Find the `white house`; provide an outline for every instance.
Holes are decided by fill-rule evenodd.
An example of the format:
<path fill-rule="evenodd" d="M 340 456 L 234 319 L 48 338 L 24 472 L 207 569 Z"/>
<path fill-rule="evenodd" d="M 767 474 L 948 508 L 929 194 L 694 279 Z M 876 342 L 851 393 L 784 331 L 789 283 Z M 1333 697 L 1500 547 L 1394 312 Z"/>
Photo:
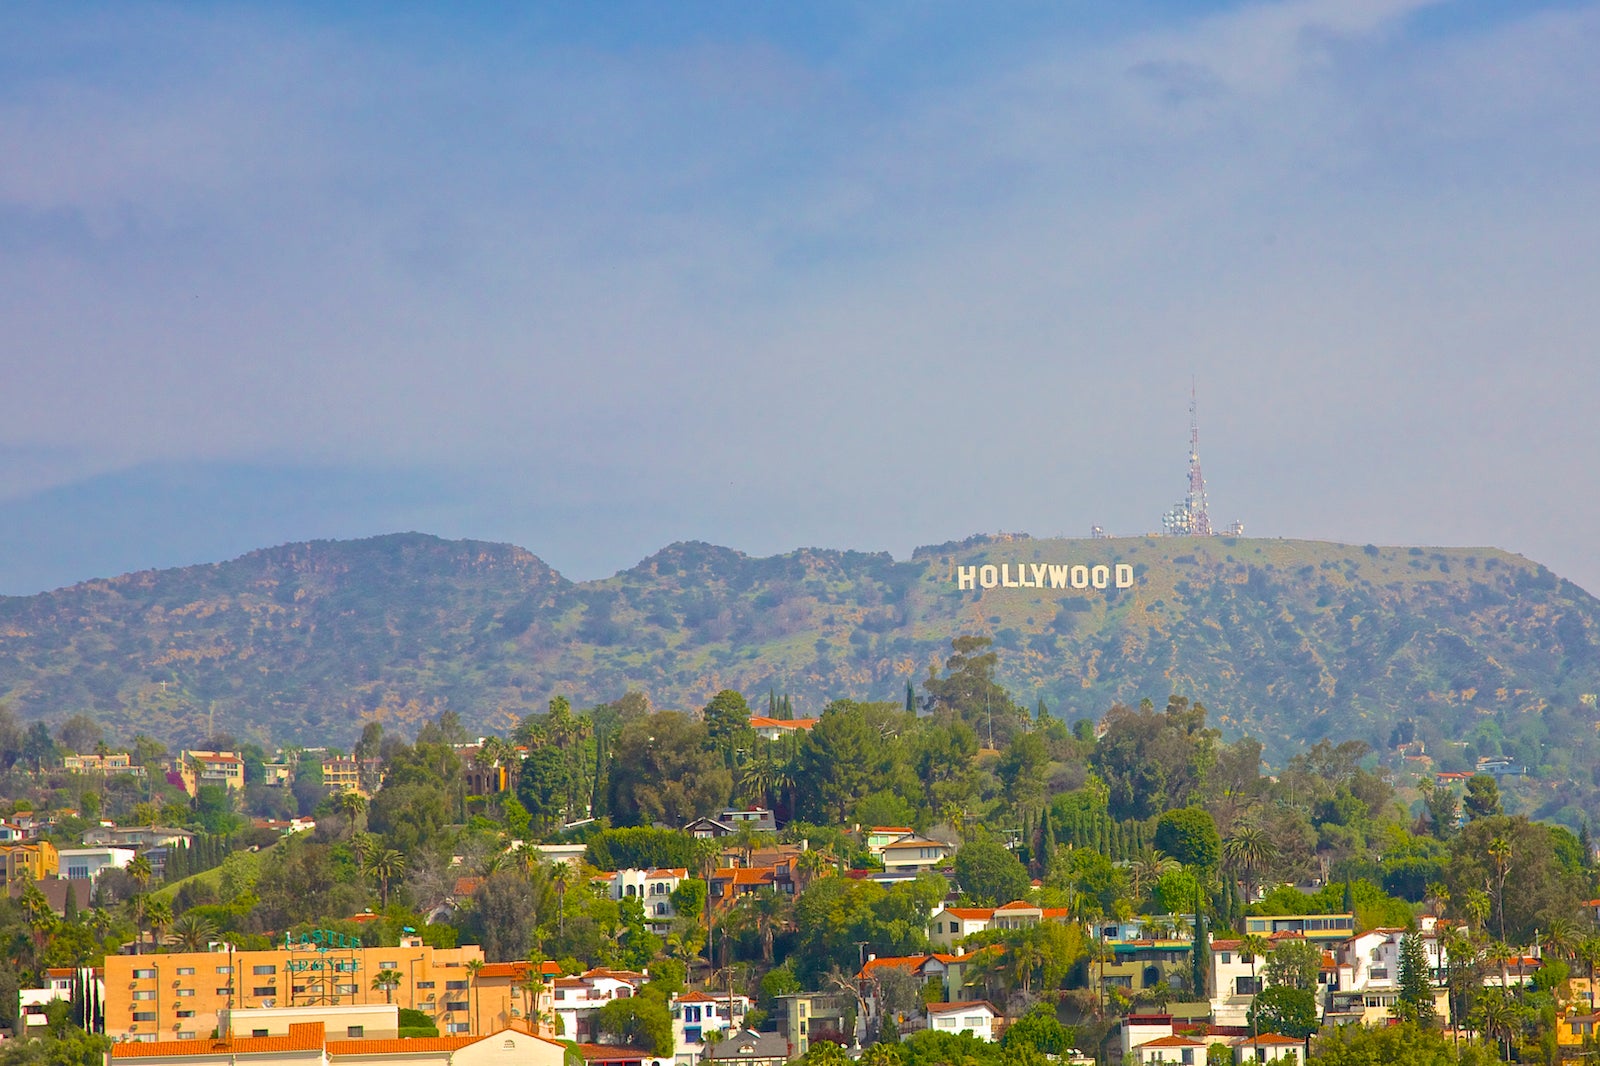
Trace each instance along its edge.
<path fill-rule="evenodd" d="M 1208 1045 L 1203 1041 L 1180 1035 L 1171 1035 L 1152 1040 L 1136 1046 L 1132 1053 L 1135 1062 L 1142 1066 L 1149 1064 L 1178 1064 L 1182 1066 L 1204 1066 L 1207 1060 Z"/>
<path fill-rule="evenodd" d="M 632 997 L 644 984 L 645 975 L 629 971 L 613 971 L 597 967 L 577 977 L 562 977 L 554 979 L 550 1005 L 558 1021 L 558 1038 L 586 1043 L 597 1038 L 595 1013 L 614 999 Z"/>
<path fill-rule="evenodd" d="M 1252 965 L 1241 952 L 1242 941 L 1238 939 L 1218 939 L 1211 942 L 1211 968 L 1210 977 L 1212 1020 L 1217 1025 L 1239 1027 L 1248 1025 L 1248 1014 L 1256 992 L 1263 986 L 1266 961 L 1265 954 L 1255 957 Z"/>
<path fill-rule="evenodd" d="M 650 870 L 630 869 L 616 871 L 611 877 L 610 898 L 618 901 L 628 898 L 639 898 L 644 908 L 646 921 L 657 936 L 666 933 L 677 915 L 670 896 L 688 876 L 687 868 L 659 868 Z"/>
<path fill-rule="evenodd" d="M 673 995 L 669 1005 L 673 1021 L 675 1045 L 675 1062 L 680 1066 L 694 1066 L 705 1051 L 705 1035 L 713 1032 L 729 1034 L 741 1027 L 750 1005 L 748 998 L 741 995 L 714 995 L 701 991 L 690 991 Z"/>
<path fill-rule="evenodd" d="M 1265 1062 L 1299 1062 L 1303 1056 L 1304 1046 L 1302 1041 L 1275 1033 L 1265 1033 L 1253 1038 L 1242 1038 L 1234 1044 L 1233 1061 L 1237 1064 Z"/>
<path fill-rule="evenodd" d="M 929 1029 L 954 1033 L 969 1032 L 977 1039 L 991 1043 L 994 1038 L 995 1022 L 1002 1016 L 989 1002 L 981 1000 L 929 1004 L 926 1009 Z"/>
<path fill-rule="evenodd" d="M 955 848 L 942 842 L 913 833 L 884 846 L 879 853 L 887 873 L 913 873 L 932 870 L 943 863 L 954 854 Z"/>
<path fill-rule="evenodd" d="M 60 849 L 59 854 L 59 875 L 67 879 L 97 881 L 102 872 L 108 869 L 125 869 L 138 852 L 132 848 L 104 846 L 96 847 Z"/>

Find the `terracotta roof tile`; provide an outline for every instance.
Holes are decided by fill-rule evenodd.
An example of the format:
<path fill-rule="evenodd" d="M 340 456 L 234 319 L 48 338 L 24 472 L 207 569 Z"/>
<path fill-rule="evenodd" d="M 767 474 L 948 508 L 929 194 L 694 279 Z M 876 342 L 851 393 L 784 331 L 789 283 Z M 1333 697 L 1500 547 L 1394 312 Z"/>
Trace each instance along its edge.
<path fill-rule="evenodd" d="M 259 1053 L 277 1053 L 321 1050 L 326 1042 L 323 1022 L 308 1023 L 290 1023 L 288 1035 L 259 1037 L 235 1037 L 230 1040 L 181 1040 L 142 1042 L 123 1041 L 112 1044 L 111 1059 L 225 1055 Z"/>

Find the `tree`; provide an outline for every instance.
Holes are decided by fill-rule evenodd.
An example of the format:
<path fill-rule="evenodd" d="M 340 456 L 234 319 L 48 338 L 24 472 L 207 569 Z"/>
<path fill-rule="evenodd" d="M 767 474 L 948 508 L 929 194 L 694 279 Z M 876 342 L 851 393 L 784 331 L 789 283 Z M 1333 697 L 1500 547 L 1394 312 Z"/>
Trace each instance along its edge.
<path fill-rule="evenodd" d="M 386 909 L 388 905 L 390 882 L 404 872 L 406 865 L 405 857 L 400 851 L 391 848 L 377 851 L 368 858 L 364 872 L 374 877 L 379 882 L 381 906 Z"/>
<path fill-rule="evenodd" d="M 1266 937 L 1259 933 L 1246 933 L 1241 940 L 1240 949 L 1241 957 L 1250 963 L 1251 969 L 1251 979 L 1252 997 L 1259 992 L 1260 986 L 1257 980 L 1257 961 L 1265 957 L 1270 949 L 1270 943 Z M 1259 1032 L 1252 1027 L 1252 1037 L 1258 1036 Z M 1252 1015 L 1252 1026 L 1255 1019 Z"/>
<path fill-rule="evenodd" d="M 1247 824 L 1237 829 L 1222 845 L 1222 854 L 1226 864 L 1242 883 L 1246 905 L 1254 902 L 1255 889 L 1262 873 L 1269 869 L 1277 857 L 1277 849 L 1270 836 L 1257 825 Z"/>
<path fill-rule="evenodd" d="M 1109 812 L 1116 818 L 1145 819 L 1166 810 L 1184 807 L 1205 779 L 1207 771 L 1215 763 L 1217 731 L 1206 728 L 1206 708 L 1174 695 L 1163 712 L 1156 712 L 1147 700 L 1137 711 L 1122 704 L 1114 705 L 1101 721 L 1105 732 L 1094 748 L 1091 765 L 1109 787 Z"/>
<path fill-rule="evenodd" d="M 1304 940 L 1283 940 L 1267 955 L 1266 978 L 1269 985 L 1315 991 L 1321 964 L 1321 950 L 1316 945 Z"/>
<path fill-rule="evenodd" d="M 393 1003 L 393 993 L 401 984 L 403 976 L 399 971 L 391 969 L 381 969 L 374 975 L 371 986 L 374 991 L 384 991 L 386 1003 Z"/>
<path fill-rule="evenodd" d="M 600 1008 L 596 1015 L 598 1029 L 620 1044 L 649 1049 L 657 1056 L 670 1057 L 674 1052 L 674 1040 L 672 1018 L 666 1006 L 654 996 L 642 995 L 612 1000 Z"/>
<path fill-rule="evenodd" d="M 612 748 L 612 767 L 608 783 L 608 807 L 616 821 L 625 825 L 649 825 L 657 822 L 678 826 L 722 808 L 732 792 L 732 774 L 711 749 L 705 725 L 677 712 L 664 712 L 628 722 L 620 731 Z"/>
<path fill-rule="evenodd" d="M 1463 805 L 1470 820 L 1475 821 L 1479 819 L 1502 814 L 1502 805 L 1498 785 L 1492 776 L 1485 774 L 1476 774 L 1468 780 Z"/>
<path fill-rule="evenodd" d="M 987 748 L 1008 744 L 1015 733 L 1025 728 L 1028 722 L 1028 711 L 1014 702 L 1009 693 L 993 679 L 999 661 L 990 638 L 966 635 L 953 638 L 951 644 L 952 653 L 945 662 L 945 675 L 941 678 L 930 676 L 924 683 L 924 688 L 934 700 L 936 708 L 950 712 L 982 737 Z"/>
<path fill-rule="evenodd" d="M 1416 932 L 1408 932 L 1401 939 L 1399 963 L 1399 997 L 1394 1009 L 1395 1015 L 1405 1021 L 1429 1027 L 1435 1019 L 1435 1007 L 1429 960 L 1421 938 Z"/>
<path fill-rule="evenodd" d="M 1274 985 L 1260 991 L 1253 999 L 1248 1015 L 1253 1034 L 1275 1033 L 1305 1040 L 1319 1027 L 1314 993 L 1311 989 L 1280 985 Z"/>
<path fill-rule="evenodd" d="M 703 709 L 702 716 L 711 744 L 724 755 L 725 764 L 731 769 L 735 764 L 735 752 L 742 747 L 748 747 L 753 735 L 750 728 L 750 709 L 744 696 L 738 692 L 730 689 L 723 689 L 714 695 Z"/>
<path fill-rule="evenodd" d="M 1165 811 L 1158 819 L 1153 840 L 1155 847 L 1186 865 L 1210 871 L 1217 866 L 1222 854 L 1222 846 L 1215 822 L 1210 813 L 1200 807 Z"/>
<path fill-rule="evenodd" d="M 481 959 L 474 958 L 467 961 L 464 965 L 469 974 L 469 989 L 470 1009 L 469 1032 L 477 1033 L 477 1010 L 476 1006 L 477 998 L 476 991 L 479 973 L 486 963 Z"/>
<path fill-rule="evenodd" d="M 218 934 L 217 925 L 208 917 L 190 910 L 177 917 L 172 926 L 172 932 L 184 950 L 190 952 L 203 951 Z"/>
<path fill-rule="evenodd" d="M 1061 1023 L 1057 1017 L 1054 1007 L 1046 1003 L 1038 1003 L 1008 1028 L 1001 1040 L 1001 1047 L 1009 1052 L 1025 1046 L 1044 1055 L 1057 1056 L 1063 1055 L 1073 1048 L 1073 1032 Z"/>
<path fill-rule="evenodd" d="M 1454 790 L 1425 778 L 1422 788 L 1430 833 L 1439 840 L 1448 840 L 1456 832 L 1461 803 Z"/>
<path fill-rule="evenodd" d="M 1206 996 L 1209 982 L 1210 966 L 1209 943 L 1202 890 L 1197 883 L 1194 901 L 1195 923 L 1193 933 L 1191 968 L 1191 986 L 1195 994 L 1202 997 Z"/>
<path fill-rule="evenodd" d="M 1014 854 L 999 844 L 987 841 L 975 841 L 960 848 L 955 856 L 954 869 L 957 882 L 964 895 L 977 905 L 1000 905 L 1025 897 L 1032 885 L 1027 870 Z"/>
<path fill-rule="evenodd" d="M 135 954 L 142 954 L 142 932 L 145 909 L 145 892 L 153 875 L 151 863 L 146 855 L 138 854 L 126 865 L 125 870 L 136 891 L 129 901 L 135 924 Z"/>

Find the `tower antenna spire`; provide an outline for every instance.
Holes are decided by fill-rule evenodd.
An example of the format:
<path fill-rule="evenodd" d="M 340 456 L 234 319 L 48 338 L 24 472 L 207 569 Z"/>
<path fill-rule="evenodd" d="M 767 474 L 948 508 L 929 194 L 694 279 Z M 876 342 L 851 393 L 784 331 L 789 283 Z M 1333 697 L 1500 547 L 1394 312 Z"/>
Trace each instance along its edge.
<path fill-rule="evenodd" d="M 1189 520 L 1189 534 L 1199 536 L 1210 536 L 1212 532 L 1208 511 L 1205 482 L 1199 456 L 1196 388 L 1192 377 L 1190 410 L 1191 422 L 1191 435 L 1189 457 L 1189 484 L 1186 502 Z"/>

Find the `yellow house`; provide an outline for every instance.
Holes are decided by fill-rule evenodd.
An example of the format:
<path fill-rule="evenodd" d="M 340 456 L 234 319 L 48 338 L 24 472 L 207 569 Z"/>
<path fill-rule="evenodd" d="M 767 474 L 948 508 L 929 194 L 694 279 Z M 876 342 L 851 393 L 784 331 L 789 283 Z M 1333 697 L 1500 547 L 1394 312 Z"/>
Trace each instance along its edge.
<path fill-rule="evenodd" d="M 59 873 L 59 855 L 57 849 L 48 841 L 42 840 L 23 844 L 0 845 L 0 872 L 4 872 L 0 884 L 8 887 L 18 879 L 39 881 Z"/>

